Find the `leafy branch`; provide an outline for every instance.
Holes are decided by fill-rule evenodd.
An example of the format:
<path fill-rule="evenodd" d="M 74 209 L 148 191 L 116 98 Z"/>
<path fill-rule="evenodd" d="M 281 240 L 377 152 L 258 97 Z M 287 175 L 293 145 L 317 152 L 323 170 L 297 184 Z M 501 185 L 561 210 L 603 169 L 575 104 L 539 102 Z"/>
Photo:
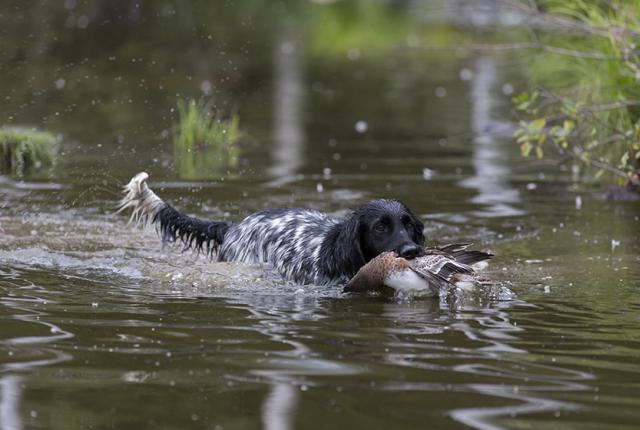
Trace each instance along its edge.
<path fill-rule="evenodd" d="M 565 32 L 565 36 L 547 32 L 536 33 L 534 44 L 553 47 L 545 52 L 561 55 L 539 61 L 530 68 L 531 79 L 541 84 L 539 88 L 515 97 L 513 103 L 521 118 L 515 137 L 523 156 L 545 157 L 548 147 L 555 149 L 565 160 L 569 159 L 591 168 L 596 179 L 607 172 L 617 179 L 618 184 L 636 183 L 640 174 L 640 48 L 640 2 L 632 2 L 609 0 L 601 2 L 546 0 L 529 0 L 527 4 L 513 1 L 509 3 L 536 18 L 535 22 L 543 23 Z M 583 34 L 576 40 L 575 33 Z"/>

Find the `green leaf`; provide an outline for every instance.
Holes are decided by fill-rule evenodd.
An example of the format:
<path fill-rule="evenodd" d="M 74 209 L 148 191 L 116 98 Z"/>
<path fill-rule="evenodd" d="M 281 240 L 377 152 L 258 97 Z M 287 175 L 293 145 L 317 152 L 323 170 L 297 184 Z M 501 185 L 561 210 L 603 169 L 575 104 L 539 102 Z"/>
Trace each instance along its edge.
<path fill-rule="evenodd" d="M 623 168 L 627 166 L 629 159 L 629 152 L 625 152 L 620 159 L 620 167 Z"/>
<path fill-rule="evenodd" d="M 571 120 L 565 120 L 563 124 L 563 129 L 568 132 L 569 132 L 575 128 L 575 122 Z"/>
<path fill-rule="evenodd" d="M 523 92 L 512 98 L 512 102 L 515 104 L 521 104 L 529 101 L 530 100 L 529 95 L 527 92 Z"/>
<path fill-rule="evenodd" d="M 539 118 L 534 120 L 530 123 L 530 127 L 535 130 L 542 130 L 546 124 L 546 119 L 542 118 Z"/>

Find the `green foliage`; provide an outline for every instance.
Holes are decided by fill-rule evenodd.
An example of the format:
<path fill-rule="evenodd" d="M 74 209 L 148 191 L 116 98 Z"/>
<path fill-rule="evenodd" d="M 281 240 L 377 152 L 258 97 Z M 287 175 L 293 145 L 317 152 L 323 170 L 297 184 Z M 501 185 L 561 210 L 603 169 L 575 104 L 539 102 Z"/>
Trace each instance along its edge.
<path fill-rule="evenodd" d="M 378 2 L 342 2 L 330 5 L 316 5 L 311 16 L 311 36 L 310 40 L 311 50 L 316 53 L 329 56 L 334 55 L 344 56 L 350 49 L 359 49 L 368 53 L 387 50 L 399 43 L 403 43 L 408 29 L 408 22 L 405 16 Z"/>
<path fill-rule="evenodd" d="M 191 179 L 202 179 L 218 175 L 229 169 L 237 167 L 241 150 L 240 143 L 245 136 L 239 126 L 239 116 L 234 113 L 227 120 L 215 108 L 211 101 L 179 100 L 177 104 L 178 122 L 174 128 L 174 158 L 181 177 Z"/>
<path fill-rule="evenodd" d="M 548 31 L 536 35 L 544 52 L 529 68 L 530 78 L 538 89 L 513 98 L 514 105 L 523 117 L 515 136 L 523 156 L 536 155 L 539 159 L 545 155 L 546 147 L 552 147 L 567 159 L 572 159 L 589 167 L 595 179 L 606 172 L 616 178 L 620 184 L 636 180 L 640 166 L 640 40 L 640 2 L 624 0 L 601 2 L 545 0 L 539 2 L 542 21 L 562 30 L 564 34 Z"/>
<path fill-rule="evenodd" d="M 422 56 L 425 52 L 425 47 L 440 47 L 449 52 L 453 46 L 459 48 L 480 41 L 496 41 L 504 38 L 509 31 L 503 29 L 499 36 L 471 34 L 442 19 L 436 18 L 426 24 L 420 14 L 412 15 L 402 5 L 395 2 L 367 0 L 353 0 L 310 4 L 306 13 L 307 31 L 308 35 L 307 42 L 310 52 L 314 55 L 329 58 L 340 58 L 354 55 L 372 58 L 388 56 L 390 51 L 406 46 L 422 47 Z"/>
<path fill-rule="evenodd" d="M 0 129 L 0 171 L 13 174 L 20 176 L 50 166 L 54 163 L 56 147 L 60 140 L 59 137 L 50 133 L 23 128 L 15 127 L 4 127 Z"/>

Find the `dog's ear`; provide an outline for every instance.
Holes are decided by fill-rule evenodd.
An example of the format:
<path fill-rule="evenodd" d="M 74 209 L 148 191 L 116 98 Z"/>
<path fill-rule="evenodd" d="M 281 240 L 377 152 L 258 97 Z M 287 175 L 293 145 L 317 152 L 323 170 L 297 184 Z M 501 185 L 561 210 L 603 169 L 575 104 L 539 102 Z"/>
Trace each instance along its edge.
<path fill-rule="evenodd" d="M 348 218 L 331 228 L 321 246 L 318 264 L 325 269 L 328 279 L 346 278 L 349 279 L 366 263 L 363 253 L 362 235 L 363 225 L 359 213 L 354 213 Z"/>
<path fill-rule="evenodd" d="M 341 230 L 336 245 L 335 253 L 339 260 L 341 260 L 355 272 L 366 262 L 363 254 L 362 243 L 362 224 L 359 215 L 355 214 L 343 222 Z"/>

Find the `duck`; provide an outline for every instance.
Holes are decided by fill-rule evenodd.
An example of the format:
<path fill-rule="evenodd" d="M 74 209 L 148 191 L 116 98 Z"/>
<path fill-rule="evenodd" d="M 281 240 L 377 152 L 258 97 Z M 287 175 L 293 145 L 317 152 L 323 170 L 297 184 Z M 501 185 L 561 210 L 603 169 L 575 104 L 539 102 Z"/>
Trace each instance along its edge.
<path fill-rule="evenodd" d="M 426 248 L 424 255 L 413 259 L 407 259 L 399 256 L 397 252 L 393 251 L 384 252 L 371 260 L 366 264 L 348 281 L 343 290 L 346 293 L 360 293 L 374 291 L 382 291 L 389 288 L 397 294 L 408 294 L 426 297 L 438 297 L 441 292 L 453 287 L 465 287 L 479 284 L 476 270 L 494 255 L 490 253 L 466 249 L 472 245 L 465 243 Z"/>

